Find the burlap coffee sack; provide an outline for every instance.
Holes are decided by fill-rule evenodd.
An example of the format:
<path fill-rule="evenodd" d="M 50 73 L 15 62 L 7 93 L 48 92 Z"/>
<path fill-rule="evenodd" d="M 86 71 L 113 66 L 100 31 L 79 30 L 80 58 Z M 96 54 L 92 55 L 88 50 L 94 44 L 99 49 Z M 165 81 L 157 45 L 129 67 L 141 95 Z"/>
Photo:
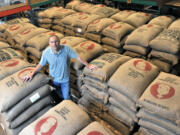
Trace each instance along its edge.
<path fill-rule="evenodd" d="M 11 47 L 10 46 L 8 43 L 0 41 L 0 49 L 7 48 Z"/>
<path fill-rule="evenodd" d="M 51 109 L 46 113 L 43 115 L 38 119 L 22 130 L 19 135 L 25 135 L 29 134 L 34 135 L 45 133 L 53 135 L 70 135 L 75 134 L 78 132 L 90 123 L 91 120 L 90 119 L 88 115 L 80 108 L 74 103 L 73 102 L 69 100 L 65 100 Z"/>
<path fill-rule="evenodd" d="M 81 30 L 82 31 L 78 31 L 76 32 L 83 33 L 86 31 L 86 30 L 89 24 L 95 20 L 102 18 L 98 15 L 91 14 L 91 15 L 86 14 L 82 14 L 80 15 L 76 18 L 75 19 L 75 20 L 72 24 L 72 26 L 76 28 L 80 28 Z"/>
<path fill-rule="evenodd" d="M 177 19 L 173 22 L 171 24 L 168 28 L 169 29 L 180 29 L 180 19 L 179 18 Z"/>
<path fill-rule="evenodd" d="M 61 26 L 62 25 L 61 20 L 62 19 L 56 18 L 52 20 L 54 21 L 51 23 Z"/>
<path fill-rule="evenodd" d="M 16 18 L 11 20 L 10 20 L 5 23 L 0 25 L 0 31 L 3 32 L 4 32 L 9 25 L 23 23 L 28 23 L 31 21 L 29 19 L 25 18 Z"/>
<path fill-rule="evenodd" d="M 55 11 L 59 9 L 62 9 L 64 7 L 52 7 L 47 9 L 43 11 L 42 11 L 37 14 L 39 18 L 51 18 L 52 17 L 52 13 L 53 15 Z"/>
<path fill-rule="evenodd" d="M 179 52 L 180 41 L 179 40 L 180 34 L 180 30 L 176 30 L 166 29 L 160 33 L 156 38 L 151 41 L 149 45 L 150 45 L 150 47 L 156 50 L 158 50 L 164 52 L 175 54 Z"/>
<path fill-rule="evenodd" d="M 167 73 L 161 72 L 155 80 L 147 87 L 145 91 L 142 95 L 138 101 L 138 104 L 143 107 L 157 115 L 160 114 L 160 116 L 170 120 L 174 120 L 177 124 L 180 118 L 180 114 L 179 110 L 180 106 L 176 103 L 179 101 L 179 90 L 178 92 L 179 87 L 179 83 L 180 79 L 178 76 Z"/>
<path fill-rule="evenodd" d="M 78 135 L 87 135 L 92 134 L 107 135 L 114 135 L 110 130 L 99 123 L 100 122 L 95 121 L 93 122 L 86 127 L 77 134 Z"/>
<path fill-rule="evenodd" d="M 46 29 L 50 29 L 52 25 L 53 24 L 49 24 L 39 23 L 39 25 L 38 23 L 39 27 Z"/>
<path fill-rule="evenodd" d="M 100 102 L 101 100 L 103 104 L 107 104 L 109 99 L 109 94 L 108 93 L 104 91 L 100 91 L 96 88 L 94 87 L 90 87 L 92 86 L 86 84 L 84 85 L 83 85 L 81 89 L 82 89 L 82 93 L 80 94 L 84 95 L 87 91 L 93 95 L 94 98 L 95 96 L 95 98 L 100 100 Z"/>
<path fill-rule="evenodd" d="M 26 49 L 29 54 L 35 56 L 36 58 L 40 60 L 42 53 L 42 51 L 40 51 L 33 47 L 27 47 Z"/>
<path fill-rule="evenodd" d="M 45 75 L 41 73 L 36 74 L 33 79 L 29 82 L 24 83 L 23 81 L 23 77 L 28 74 L 32 72 L 35 69 L 31 67 L 27 67 L 29 68 L 25 68 L 7 77 L 0 81 L 0 84 L 3 91 L 1 93 L 1 99 L 0 97 L 1 104 L 0 106 L 1 112 L 7 111 L 11 108 L 21 100 L 28 95 L 38 88 L 44 85 L 48 82 L 50 78 L 49 78 Z"/>
<path fill-rule="evenodd" d="M 51 104 L 50 106 L 48 106 L 43 109 L 36 114 L 32 117 L 26 121 L 21 125 L 18 127 L 14 129 L 11 129 L 7 126 L 10 124 L 6 122 L 8 121 L 6 121 L 4 116 L 2 115 L 0 115 L 0 122 L 4 128 L 5 134 L 6 135 L 18 135 L 21 130 L 23 130 L 23 129 L 34 121 L 45 113 L 51 108 L 52 108 Z"/>
<path fill-rule="evenodd" d="M 68 3 L 67 2 L 66 8 L 69 9 L 74 9 L 75 7 L 76 6 L 80 4 L 81 3 L 83 2 L 79 0 L 74 0 L 72 1 Z"/>
<path fill-rule="evenodd" d="M 149 58 L 154 58 L 152 57 L 157 58 L 163 61 L 164 61 L 173 65 L 176 65 L 178 63 L 179 57 L 179 56 L 172 54 L 160 51 L 158 51 L 152 50 L 148 55 Z"/>
<path fill-rule="evenodd" d="M 150 41 L 154 39 L 163 29 L 160 27 L 156 25 L 150 24 L 146 24 L 148 25 L 144 25 L 139 27 L 135 30 L 129 35 L 128 36 L 127 40 L 126 40 L 125 44 L 130 45 L 137 45 L 145 47 L 148 47 Z"/>
<path fill-rule="evenodd" d="M 67 16 L 72 14 L 77 13 L 75 11 L 71 9 L 57 8 L 57 10 L 56 10 L 51 14 L 50 18 L 57 18 L 62 19 Z"/>
<path fill-rule="evenodd" d="M 125 36 L 134 30 L 134 27 L 126 23 L 122 22 L 118 22 L 113 24 L 112 24 L 104 29 L 102 32 L 102 34 L 113 39 L 114 39 L 118 42 L 120 42 L 124 36 Z"/>
<path fill-rule="evenodd" d="M 109 99 L 109 103 L 114 106 L 121 110 L 127 114 L 128 114 L 130 118 L 132 118 L 136 123 L 138 120 L 138 119 L 136 115 L 136 112 L 132 110 L 127 106 L 125 106 L 119 102 L 115 99 L 111 97 Z"/>
<path fill-rule="evenodd" d="M 23 53 L 21 51 L 10 48 L 3 48 L 5 49 L 1 49 L 0 52 L 0 62 L 8 60 L 13 58 L 17 58 L 24 59 L 25 57 Z"/>
<path fill-rule="evenodd" d="M 0 80 L 1 80 L 10 75 L 26 67 L 30 66 L 30 62 L 29 64 L 28 62 L 21 59 L 15 58 L 1 62 L 0 63 Z"/>
<path fill-rule="evenodd" d="M 156 124 L 162 127 L 163 128 L 170 130 L 172 132 L 177 133 L 175 134 L 180 134 L 180 130 L 179 126 L 172 121 L 168 120 L 159 116 L 162 114 L 156 115 L 154 114 L 145 110 L 146 109 L 139 109 L 141 110 L 137 113 L 137 117 L 142 118 L 140 119 L 145 119 L 150 121 L 154 124 Z"/>
<path fill-rule="evenodd" d="M 69 29 L 65 29 L 64 32 L 65 32 L 65 36 L 75 36 L 75 34 L 74 30 Z"/>
<path fill-rule="evenodd" d="M 21 125 L 22 124 L 27 120 L 29 119 L 41 110 L 51 104 L 52 101 L 50 96 L 47 96 L 43 98 L 42 99 L 35 103 L 31 106 L 28 108 L 17 117 L 12 121 L 9 123 L 9 128 L 14 129 Z"/>
<path fill-rule="evenodd" d="M 12 121 L 24 111 L 29 108 L 29 107 L 37 102 L 40 102 L 38 101 L 47 96 L 48 96 L 53 89 L 50 85 L 45 85 L 37 89 L 29 95 L 23 99 L 9 110 L 9 111 L 5 113 L 6 115 L 6 120 L 8 121 Z"/>
<path fill-rule="evenodd" d="M 124 22 L 125 22 L 135 27 L 138 27 L 145 24 L 149 21 L 150 21 L 151 17 L 152 19 L 152 14 L 141 12 L 137 12 L 133 14 L 132 14 L 125 19 Z"/>
<path fill-rule="evenodd" d="M 75 6 L 74 9 L 76 11 L 80 12 L 89 13 L 89 8 L 90 8 L 95 5 L 88 3 L 84 2 L 82 3 L 81 3 Z"/>
<path fill-rule="evenodd" d="M 152 123 L 152 122 L 145 119 L 140 119 L 138 123 L 140 125 L 144 128 L 146 128 L 155 132 L 155 133 L 159 133 L 161 135 L 165 134 L 168 135 L 176 135 L 176 134 L 167 129 L 163 128 L 160 126 Z"/>
<path fill-rule="evenodd" d="M 23 31 L 28 28 L 36 28 L 33 24 L 27 23 L 19 23 L 17 24 L 8 25 L 8 26 L 5 31 L 5 33 L 9 36 L 7 37 L 12 37 L 13 38 L 15 36 L 17 36 L 15 35 Z"/>
<path fill-rule="evenodd" d="M 69 47 L 74 47 L 81 43 L 82 42 L 86 41 L 88 39 L 83 38 L 70 36 L 65 36 L 67 37 L 63 37 L 60 42 L 61 44 L 71 46 Z"/>
<path fill-rule="evenodd" d="M 118 48 L 118 49 L 109 45 L 104 44 L 103 46 L 102 44 L 103 50 L 105 53 L 114 53 L 121 54 L 123 49 L 122 48 Z"/>
<path fill-rule="evenodd" d="M 38 23 L 47 24 L 51 24 L 52 23 L 52 19 L 48 18 L 38 18 L 37 22 L 38 20 Z"/>
<path fill-rule="evenodd" d="M 41 28 L 28 28 L 26 29 L 25 29 L 19 33 L 15 36 L 14 35 L 14 40 L 19 44 L 22 46 L 30 39 L 35 36 L 41 33 L 45 32 L 49 31 L 48 30 Z"/>
<path fill-rule="evenodd" d="M 122 47 L 124 45 L 125 39 L 124 37 L 120 42 L 108 37 L 105 37 L 100 40 L 102 40 L 102 44 L 103 43 L 110 46 L 118 49 Z"/>
<path fill-rule="evenodd" d="M 92 86 L 90 87 L 95 87 L 100 90 L 103 91 L 107 91 L 108 89 L 107 83 L 105 83 L 107 82 L 103 83 L 101 81 L 90 76 L 86 76 L 84 77 L 83 78 L 83 82 L 86 84 Z"/>
<path fill-rule="evenodd" d="M 159 69 L 154 65 L 145 60 L 136 58 L 134 58 L 130 60 L 121 65 L 111 77 L 108 82 L 108 84 L 110 87 L 115 89 L 132 99 L 135 103 L 136 102 L 146 88 L 153 80 L 159 73 Z M 132 85 L 129 85 L 130 84 Z"/>
<path fill-rule="evenodd" d="M 53 24 L 52 29 L 61 33 L 64 33 L 65 28 L 59 25 L 54 25 Z"/>
<path fill-rule="evenodd" d="M 146 128 L 140 127 L 139 132 L 139 134 L 137 135 L 161 135 L 158 133 L 153 131 Z"/>
<path fill-rule="evenodd" d="M 148 49 L 144 47 L 136 45 L 127 45 L 127 44 L 123 46 L 124 51 L 125 50 L 134 52 L 144 56 L 146 56 L 148 52 Z"/>
<path fill-rule="evenodd" d="M 126 106 L 128 105 L 129 108 L 134 111 L 137 111 L 136 103 L 131 99 L 129 98 L 125 95 L 114 89 L 110 88 L 109 87 L 108 93 L 111 95 L 109 96 L 116 100 L 123 105 Z"/>
<path fill-rule="evenodd" d="M 110 53 L 105 53 L 105 54 L 92 61 L 91 60 L 91 64 L 97 65 L 98 69 L 92 72 L 93 71 L 91 71 L 86 67 L 85 67 L 83 72 L 84 74 L 100 80 L 101 82 L 105 82 L 109 80 L 109 79 L 112 75 L 117 69 L 119 66 L 129 60 L 130 60 L 130 57 L 121 55 L 120 54 Z"/>
<path fill-rule="evenodd" d="M 140 54 L 130 51 L 126 51 L 122 54 L 128 56 L 135 58 L 139 58 L 146 59 L 145 57 Z"/>
<path fill-rule="evenodd" d="M 130 116 L 129 118 L 129 115 L 122 110 L 121 110 L 113 105 L 110 105 L 108 109 L 108 113 L 114 118 L 118 120 L 119 120 L 119 121 L 124 123 L 130 127 L 133 127 L 135 122 L 133 120 Z"/>
<path fill-rule="evenodd" d="M 93 41 L 97 41 L 95 42 L 101 43 L 101 38 L 103 37 L 99 34 L 89 33 L 85 33 L 85 37 L 88 39 L 92 40 Z"/>
<path fill-rule="evenodd" d="M 103 51 L 102 47 L 101 46 L 101 45 L 91 41 L 87 41 L 83 42 L 74 47 L 74 49 L 78 54 L 79 56 L 84 58 L 85 60 L 89 62 L 91 60 L 94 58 L 95 58 L 100 55 Z M 79 62 L 77 60 L 73 62 L 73 68 L 77 70 L 81 68 L 82 68 L 83 65 Z"/>
<path fill-rule="evenodd" d="M 157 25 L 163 28 L 168 28 L 168 27 L 175 19 L 175 17 L 173 16 L 168 16 L 162 15 L 164 16 L 159 16 L 152 19 L 148 24 L 152 24 Z"/>
<path fill-rule="evenodd" d="M 93 6 L 92 10 L 88 11 L 92 14 L 96 14 L 104 18 L 107 17 L 108 18 L 115 14 L 116 13 L 120 12 L 119 11 L 118 9 L 106 6 L 102 4 L 98 4 L 94 6 Z"/>
<path fill-rule="evenodd" d="M 103 19 L 99 19 L 95 20 L 88 25 L 87 32 L 91 32 L 92 34 L 92 32 L 99 33 L 105 28 L 110 25 L 116 22 L 117 21 L 112 20 L 114 19 L 106 18 L 101 18 Z"/>
<path fill-rule="evenodd" d="M 155 65 L 162 71 L 166 72 L 170 72 L 172 68 L 172 65 L 163 61 L 162 61 L 157 58 L 153 58 L 149 60 L 149 61 Z"/>
<path fill-rule="evenodd" d="M 134 13 L 136 13 L 136 11 L 130 10 L 125 10 L 121 11 L 117 13 L 110 17 L 110 18 L 115 20 L 119 22 L 122 21 L 123 21 L 129 16 Z"/>

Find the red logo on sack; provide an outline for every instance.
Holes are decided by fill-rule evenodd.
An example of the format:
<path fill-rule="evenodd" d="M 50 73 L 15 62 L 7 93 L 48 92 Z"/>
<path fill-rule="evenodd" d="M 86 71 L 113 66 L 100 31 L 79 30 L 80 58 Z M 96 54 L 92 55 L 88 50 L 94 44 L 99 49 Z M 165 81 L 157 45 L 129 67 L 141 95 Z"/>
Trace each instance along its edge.
<path fill-rule="evenodd" d="M 88 135 L 104 135 L 104 134 L 98 131 L 92 131 L 87 134 Z"/>
<path fill-rule="evenodd" d="M 20 33 L 21 35 L 25 35 L 31 32 L 31 28 L 30 30 L 29 28 Z"/>
<path fill-rule="evenodd" d="M 9 27 L 9 30 L 13 31 L 19 29 L 21 27 L 19 26 L 13 25 Z"/>
<path fill-rule="evenodd" d="M 81 20 L 83 20 L 88 18 L 88 16 L 82 16 L 78 18 Z"/>
<path fill-rule="evenodd" d="M 62 44 L 66 44 L 67 43 L 66 40 L 62 42 Z"/>
<path fill-rule="evenodd" d="M 58 123 L 56 118 L 52 116 L 47 116 L 49 117 L 46 117 L 42 119 L 36 124 L 35 129 L 35 135 L 52 135 L 55 130 L 57 127 L 57 125 Z"/>
<path fill-rule="evenodd" d="M 175 92 L 175 89 L 171 86 L 167 84 L 163 83 L 156 83 L 152 85 L 150 89 L 151 94 L 156 98 L 161 99 L 168 99 L 174 96 Z"/>
<path fill-rule="evenodd" d="M 95 46 L 95 44 L 90 42 L 83 42 L 85 43 L 81 43 L 80 46 L 82 48 L 88 50 L 92 50 Z"/>
<path fill-rule="evenodd" d="M 5 67 L 13 67 L 19 64 L 19 61 L 15 60 L 6 60 L 8 61 L 1 62 L 0 65 L 4 66 Z"/>
<path fill-rule="evenodd" d="M 35 69 L 32 68 L 26 68 L 22 70 L 18 73 L 18 78 L 21 79 L 25 76 L 30 73 Z"/>
<path fill-rule="evenodd" d="M 92 24 L 96 24 L 100 22 L 102 20 L 100 19 L 93 21 Z"/>
<path fill-rule="evenodd" d="M 109 26 L 111 29 L 119 29 L 123 26 L 120 24 L 116 26 L 115 24 L 114 24 L 113 24 Z"/>
<path fill-rule="evenodd" d="M 105 5 L 101 4 L 99 5 L 97 6 L 99 7 L 105 7 Z"/>
<path fill-rule="evenodd" d="M 147 27 L 149 28 L 153 26 L 152 24 L 148 24 Z"/>
<path fill-rule="evenodd" d="M 147 61 L 141 60 L 137 60 L 133 62 L 133 64 L 136 68 L 137 69 L 143 71 L 151 71 L 152 67 Z"/>
<path fill-rule="evenodd" d="M 57 34 L 55 32 L 51 32 L 47 34 L 50 35 L 52 36 Z"/>

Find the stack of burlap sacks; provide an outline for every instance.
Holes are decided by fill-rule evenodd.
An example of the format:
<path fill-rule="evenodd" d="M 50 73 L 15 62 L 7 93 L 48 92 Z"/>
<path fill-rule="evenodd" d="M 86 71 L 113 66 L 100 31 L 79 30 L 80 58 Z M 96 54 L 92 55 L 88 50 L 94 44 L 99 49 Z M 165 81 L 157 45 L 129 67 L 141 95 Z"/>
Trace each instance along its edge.
<path fill-rule="evenodd" d="M 106 111 L 107 109 L 106 105 L 107 105 L 109 98 L 108 87 L 107 82 L 111 76 L 116 70 L 119 66 L 131 58 L 127 56 L 123 56 L 119 54 L 113 53 L 106 53 L 91 61 L 90 64 L 91 64 L 97 65 L 98 69 L 92 72 L 86 67 L 84 68 L 83 72 L 84 76 L 83 79 L 84 84 L 81 89 L 82 91 L 82 97 L 79 101 L 79 105 L 81 105 L 85 108 L 90 112 L 96 112 L 100 113 Z"/>
<path fill-rule="evenodd" d="M 72 48 L 77 52 L 78 56 L 79 56 L 88 62 L 89 62 L 96 58 L 103 53 L 103 51 L 102 47 L 98 44 L 94 42 L 87 40 L 88 41 L 84 41 L 78 44 L 74 47 Z M 80 99 L 81 87 L 83 83 L 82 81 L 83 73 L 83 69 L 84 65 L 78 61 L 77 60 L 73 60 L 72 59 L 70 68 L 71 76 L 71 84 L 73 85 L 71 85 L 74 89 L 78 95 L 78 99 L 79 97 Z"/>
<path fill-rule="evenodd" d="M 102 34 L 104 37 L 102 39 L 103 47 L 107 49 L 108 50 L 115 50 L 117 52 L 122 53 L 123 51 L 122 46 L 123 46 L 126 39 L 126 36 L 134 30 L 134 27 L 126 23 L 122 22 L 117 22 L 115 23 L 114 23 L 110 25 L 109 26 L 102 30 Z M 111 52 L 115 52 L 113 51 L 108 51 Z"/>
<path fill-rule="evenodd" d="M 46 113 L 38 119 L 28 126 L 21 131 L 19 135 L 29 135 L 29 134 L 33 135 L 42 134 L 61 135 L 76 135 L 74 134 L 81 135 L 86 135 L 84 134 L 93 135 L 97 134 L 99 135 L 103 134 L 104 135 L 114 135 L 110 130 L 103 126 L 98 122 L 97 121 L 91 122 L 90 118 L 86 112 L 85 112 L 79 107 L 76 104 L 69 100 L 65 100 L 67 101 L 64 101 L 52 108 Z"/>
<path fill-rule="evenodd" d="M 49 95 L 53 88 L 47 84 L 50 79 L 48 77 L 41 73 L 37 73 L 34 77 L 32 81 L 28 82 L 23 82 L 23 77 L 28 74 L 32 72 L 34 68 L 32 66 L 34 65 L 29 64 L 21 53 L 10 48 L 8 44 L 4 43 L 4 44 L 0 43 L 0 79 L 1 90 L 0 103 L 0 122 L 5 134 L 10 135 L 18 135 L 18 134 L 22 129 L 33 121 L 41 115 L 51 107 L 51 104 L 52 100 Z"/>
<path fill-rule="evenodd" d="M 180 40 L 179 42 L 180 34 L 180 19 L 178 19 L 173 22 L 172 22 L 168 28 L 169 29 L 164 29 L 157 37 L 152 40 L 149 44 L 152 49 L 152 50 L 149 55 L 149 57 L 152 61 L 154 63 L 158 65 L 162 70 L 166 72 L 170 72 L 173 68 L 177 66 L 179 62 L 179 52 Z M 177 72 L 179 71 L 176 68 Z"/>
<path fill-rule="evenodd" d="M 152 135 L 150 134 L 157 135 L 176 135 L 180 134 L 180 128 L 179 124 L 180 116 L 179 110 L 180 106 L 178 103 L 179 99 L 179 93 L 180 79 L 178 76 L 163 72 L 161 72 L 155 80 L 147 87 L 145 91 L 139 99 L 137 103 L 137 104 L 140 108 L 139 112 L 137 114 L 137 118 L 138 116 L 139 120 L 138 124 L 141 126 L 140 131 L 141 135 Z"/>

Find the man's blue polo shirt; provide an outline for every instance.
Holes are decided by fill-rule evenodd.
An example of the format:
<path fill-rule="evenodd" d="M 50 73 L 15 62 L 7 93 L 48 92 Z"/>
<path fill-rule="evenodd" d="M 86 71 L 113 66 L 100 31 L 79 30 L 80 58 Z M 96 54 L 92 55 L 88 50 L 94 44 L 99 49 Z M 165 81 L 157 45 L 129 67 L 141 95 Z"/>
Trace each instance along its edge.
<path fill-rule="evenodd" d="M 51 48 L 49 47 L 43 51 L 42 56 L 40 61 L 40 65 L 43 66 L 47 63 L 49 64 L 49 75 L 53 77 L 53 81 L 60 83 L 68 82 L 69 80 L 69 74 L 70 76 L 69 67 L 70 59 L 73 58 L 75 58 L 75 60 L 78 56 L 76 52 L 68 46 L 64 45 L 61 45 L 61 49 L 57 54 L 53 52 Z"/>

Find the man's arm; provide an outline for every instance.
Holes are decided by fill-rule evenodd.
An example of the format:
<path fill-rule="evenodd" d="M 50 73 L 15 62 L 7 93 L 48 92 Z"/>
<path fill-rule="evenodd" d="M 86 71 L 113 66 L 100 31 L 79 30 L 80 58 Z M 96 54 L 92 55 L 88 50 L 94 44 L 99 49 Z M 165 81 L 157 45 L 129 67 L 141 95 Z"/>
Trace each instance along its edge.
<path fill-rule="evenodd" d="M 26 81 L 31 81 L 35 73 L 36 73 L 42 69 L 40 68 L 44 67 L 42 66 L 39 64 L 38 64 L 33 71 L 33 72 L 28 75 L 23 77 L 23 80 Z"/>
<path fill-rule="evenodd" d="M 78 56 L 77 59 L 78 61 L 85 65 L 88 69 L 93 70 L 97 69 L 97 66 L 96 65 L 88 64 L 88 62 L 81 57 Z"/>

